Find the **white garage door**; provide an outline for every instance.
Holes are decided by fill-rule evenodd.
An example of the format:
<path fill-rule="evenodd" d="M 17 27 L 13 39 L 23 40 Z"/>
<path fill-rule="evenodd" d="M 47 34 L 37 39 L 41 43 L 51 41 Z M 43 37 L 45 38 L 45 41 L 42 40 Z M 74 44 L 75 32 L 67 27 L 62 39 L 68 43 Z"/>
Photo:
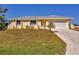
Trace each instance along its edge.
<path fill-rule="evenodd" d="M 67 29 L 67 23 L 65 22 L 56 22 L 52 23 L 54 24 L 56 29 Z"/>

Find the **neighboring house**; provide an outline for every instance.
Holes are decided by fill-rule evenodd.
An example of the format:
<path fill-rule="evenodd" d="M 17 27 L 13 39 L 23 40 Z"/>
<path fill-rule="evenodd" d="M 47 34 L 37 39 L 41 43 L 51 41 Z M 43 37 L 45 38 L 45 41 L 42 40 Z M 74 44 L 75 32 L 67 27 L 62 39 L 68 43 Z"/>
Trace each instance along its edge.
<path fill-rule="evenodd" d="M 24 28 L 25 30 L 27 26 L 33 27 L 37 29 L 38 29 L 38 27 L 42 29 L 48 29 L 48 27 L 47 27 L 50 23 L 53 24 L 54 24 L 55 28 L 58 29 L 69 29 L 70 25 L 69 26 L 70 22 L 70 20 L 73 18 L 67 17 L 57 16 L 51 15 L 53 16 L 26 16 L 15 18 L 9 19 L 8 29 L 19 28 L 19 29 Z"/>

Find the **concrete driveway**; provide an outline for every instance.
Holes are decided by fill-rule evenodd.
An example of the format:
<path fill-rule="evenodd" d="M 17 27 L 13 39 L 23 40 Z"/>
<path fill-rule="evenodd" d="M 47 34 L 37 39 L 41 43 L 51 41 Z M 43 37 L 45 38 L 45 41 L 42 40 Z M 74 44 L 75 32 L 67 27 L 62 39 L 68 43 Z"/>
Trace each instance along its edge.
<path fill-rule="evenodd" d="M 66 55 L 74 55 L 79 54 L 79 31 L 70 30 L 66 29 L 61 29 L 63 30 L 56 30 L 58 31 L 54 33 L 59 36 L 67 45 L 66 50 Z"/>

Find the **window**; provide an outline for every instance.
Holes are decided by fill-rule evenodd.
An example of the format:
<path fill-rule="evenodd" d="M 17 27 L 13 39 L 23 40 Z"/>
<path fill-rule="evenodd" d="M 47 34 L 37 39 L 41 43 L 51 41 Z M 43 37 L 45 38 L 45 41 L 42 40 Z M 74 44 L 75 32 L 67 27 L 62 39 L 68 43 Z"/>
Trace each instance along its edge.
<path fill-rule="evenodd" d="M 17 25 L 18 25 L 22 22 L 20 20 L 17 20 Z"/>
<path fill-rule="evenodd" d="M 36 20 L 31 20 L 30 23 L 30 25 L 35 25 L 36 24 Z"/>

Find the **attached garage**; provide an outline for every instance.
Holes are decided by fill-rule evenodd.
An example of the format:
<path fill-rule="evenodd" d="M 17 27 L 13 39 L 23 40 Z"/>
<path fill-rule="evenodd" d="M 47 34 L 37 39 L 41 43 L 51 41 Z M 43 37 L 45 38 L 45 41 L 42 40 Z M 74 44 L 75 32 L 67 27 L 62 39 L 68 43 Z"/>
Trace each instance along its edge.
<path fill-rule="evenodd" d="M 68 29 L 68 23 L 66 22 L 53 22 L 54 25 L 56 29 Z"/>

